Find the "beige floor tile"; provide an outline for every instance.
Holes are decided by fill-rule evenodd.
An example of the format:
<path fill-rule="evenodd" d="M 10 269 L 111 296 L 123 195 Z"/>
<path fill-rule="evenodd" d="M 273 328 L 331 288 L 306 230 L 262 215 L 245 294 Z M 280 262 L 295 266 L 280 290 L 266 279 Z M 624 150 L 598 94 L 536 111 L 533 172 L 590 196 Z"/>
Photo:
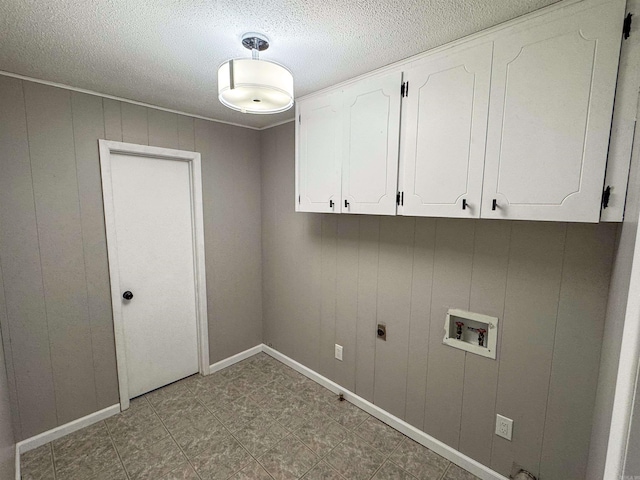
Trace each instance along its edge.
<path fill-rule="evenodd" d="M 174 470 L 164 477 L 160 480 L 199 480 L 199 477 L 191 465 L 185 464 Z"/>
<path fill-rule="evenodd" d="M 272 478 L 256 460 L 252 460 L 250 464 L 246 466 L 236 474 L 232 476 L 230 480 L 272 480 Z"/>
<path fill-rule="evenodd" d="M 29 451 L 21 455 L 21 472 L 23 480 L 54 480 L 55 478 L 52 450 L 51 444 L 50 443 Z"/>
<path fill-rule="evenodd" d="M 390 458 L 391 461 L 416 477 L 420 480 L 439 480 L 449 465 L 448 461 L 425 447 L 407 438 L 405 438 L 398 448 L 393 453 Z"/>
<path fill-rule="evenodd" d="M 187 463 L 187 460 L 176 443 L 169 437 L 168 437 L 147 448 L 141 449 L 132 449 L 120 453 L 121 458 L 125 468 L 132 480 L 154 480 L 166 475 L 174 470 L 178 467 Z"/>
<path fill-rule="evenodd" d="M 258 459 L 261 464 L 270 475 L 276 480 L 289 480 L 298 479 L 311 469 L 319 461 L 318 457 L 293 435 L 289 435 L 282 440 Z"/>
<path fill-rule="evenodd" d="M 352 433 L 343 441 L 338 445 L 326 456 L 325 460 L 333 467 L 344 477 L 351 480 L 369 480 L 374 473 L 382 464 L 386 458 L 384 454 L 377 450 L 361 438 Z"/>
<path fill-rule="evenodd" d="M 253 459 L 249 453 L 232 437 L 229 434 L 224 440 L 212 446 L 195 457 L 190 460 L 199 476 L 204 480 L 225 480 L 249 464 Z"/>
<path fill-rule="evenodd" d="M 261 353 L 209 376 L 194 375 L 132 400 L 128 410 L 21 455 L 22 480 L 295 480 L 478 480 L 473 475 L 418 444 L 346 401 L 340 402 L 334 393 L 267 355 Z"/>
<path fill-rule="evenodd" d="M 380 451 L 391 453 L 405 437 L 403 434 L 385 424 L 376 418 L 370 417 L 353 430 L 355 433 Z"/>
<path fill-rule="evenodd" d="M 445 474 L 442 480 L 479 480 L 478 478 L 469 472 L 454 464 L 450 464 L 450 465 Z"/>
<path fill-rule="evenodd" d="M 346 480 L 341 475 L 326 462 L 322 461 L 309 471 L 303 478 L 303 480 Z"/>
<path fill-rule="evenodd" d="M 376 472 L 377 473 L 373 476 L 372 480 L 416 480 L 416 478 L 405 471 L 393 463 L 388 461 Z"/>

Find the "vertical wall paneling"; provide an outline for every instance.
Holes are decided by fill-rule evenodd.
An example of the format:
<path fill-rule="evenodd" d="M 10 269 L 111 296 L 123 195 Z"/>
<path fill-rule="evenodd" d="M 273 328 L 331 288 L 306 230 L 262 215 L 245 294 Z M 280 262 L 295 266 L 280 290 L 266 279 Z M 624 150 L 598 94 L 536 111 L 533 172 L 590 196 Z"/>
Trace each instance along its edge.
<path fill-rule="evenodd" d="M 498 351 L 500 351 L 501 331 L 503 320 L 509 253 L 511 222 L 497 221 L 479 221 L 476 226 L 469 309 L 471 311 L 497 317 L 499 321 L 498 326 Z M 486 465 L 491 462 L 491 445 L 493 440 L 495 423 L 495 408 L 499 357 L 495 360 L 476 355 L 467 354 L 465 359 L 462 414 L 459 450 Z"/>
<path fill-rule="evenodd" d="M 418 428 L 423 428 L 424 420 L 428 353 L 427 348 L 429 344 L 431 300 L 433 285 L 435 242 L 437 220 L 430 218 L 416 218 L 416 224 L 414 246 L 410 322 L 409 329 L 407 389 L 406 410 L 406 421 Z"/>
<path fill-rule="evenodd" d="M 356 333 L 358 298 L 358 254 L 359 218 L 341 214 L 338 218 L 337 235 L 336 308 L 336 327 L 335 342 L 343 347 L 343 361 L 335 360 L 335 378 L 338 383 L 351 391 L 355 390 L 356 376 Z"/>
<path fill-rule="evenodd" d="M 615 224 L 568 224 L 567 232 L 552 364 L 543 440 L 540 473 L 541 478 L 585 478 L 591 426 L 584 418 L 590 418 L 594 409 L 604 325 L 602 321 L 607 307 L 607 299 L 600 294 L 608 290 L 614 243 Z"/>
<path fill-rule="evenodd" d="M 286 307 L 284 315 L 287 327 L 287 336 L 286 343 L 293 355 L 306 365 L 317 365 L 319 346 L 321 301 L 317 293 L 321 287 L 321 265 L 322 219 L 321 215 L 310 215 L 300 220 L 292 208 L 287 209 L 278 209 L 278 230 L 284 230 L 289 234 L 279 236 L 279 255 L 275 260 L 286 268 L 284 274 L 288 284 L 287 289 L 293 301 L 282 303 Z M 290 158 L 278 172 L 282 177 L 291 179 L 280 190 L 277 198 L 294 199 L 294 165 Z M 295 141 L 293 129 L 279 128 L 276 136 L 277 140 L 276 148 L 278 152 L 294 150 Z"/>
<path fill-rule="evenodd" d="M 9 391 L 9 382 L 8 375 L 11 370 L 4 360 L 10 356 L 5 356 L 4 350 L 4 346 L 7 342 L 3 338 L 2 332 L 0 332 L 0 477 L 9 480 L 15 478 L 16 443 L 13 426 L 13 421 L 11 411 L 12 406 Z M 0 308 L 4 307 L 1 296 L 0 292 Z M 2 289 L 1 272 L 0 273 L 0 289 Z"/>
<path fill-rule="evenodd" d="M 73 131 L 82 232 L 86 286 L 91 333 L 91 342 L 96 381 L 97 408 L 102 409 L 119 402 L 110 289 L 105 232 L 98 145 L 97 138 L 104 138 L 105 130 L 102 99 L 95 96 L 72 92 Z"/>
<path fill-rule="evenodd" d="M 322 223 L 320 215 L 310 215 L 301 222 L 296 221 L 295 214 L 292 209 L 282 213 L 281 219 L 292 227 L 291 244 L 286 245 L 286 249 L 283 253 L 290 256 L 290 268 L 287 274 L 290 280 L 290 290 L 295 299 L 291 304 L 292 308 L 291 317 L 294 321 L 290 327 L 293 334 L 291 340 L 294 354 L 303 364 L 317 366 L 319 342 L 321 302 L 317 294 L 321 287 L 321 257 Z M 287 193 L 289 199 L 293 197 L 294 182 L 290 182 L 290 189 Z"/>
<path fill-rule="evenodd" d="M 131 143 L 145 145 L 149 145 L 148 108 L 133 104 L 121 102 L 120 107 L 121 111 L 122 131 L 122 141 L 126 143 Z"/>
<path fill-rule="evenodd" d="M 149 139 L 149 144 L 155 146 L 167 148 L 179 149 L 178 115 L 174 113 L 148 108 Z"/>
<path fill-rule="evenodd" d="M 637 379 L 640 378 L 640 368 L 636 377 L 636 383 L 635 398 L 631 421 L 629 428 L 629 437 L 627 447 L 624 471 L 625 478 L 632 478 L 637 477 L 640 473 L 640 456 L 636 453 L 640 451 L 640 416 L 638 400 L 640 397 L 640 384 Z"/>
<path fill-rule="evenodd" d="M 517 223 L 512 225 L 509 266 L 501 342 L 497 405 L 496 412 L 514 420 L 514 429 L 512 442 L 495 436 L 493 440 L 491 467 L 505 475 L 510 473 L 515 458 L 518 464 L 538 475 L 553 350 L 565 243 L 566 223 Z M 563 348 L 576 348 L 570 343 Z"/>
<path fill-rule="evenodd" d="M 357 314 L 356 329 L 356 379 L 355 392 L 362 397 L 373 402 L 374 396 L 375 359 L 377 312 L 378 278 L 379 250 L 380 217 L 374 216 L 361 216 L 359 229 L 358 258 Z"/>
<path fill-rule="evenodd" d="M 64 423 L 96 411 L 97 403 L 87 292 L 87 285 L 84 266 L 83 244 L 71 109 L 71 96 L 69 91 L 33 83 L 24 82 L 30 152 L 42 269 L 42 278 L 44 287 L 54 383 L 56 392 L 58 421 Z"/>
<path fill-rule="evenodd" d="M 262 342 L 262 294 L 260 133 L 251 130 L 172 114 L 113 100 L 0 76 L 0 271 L 2 275 L 0 315 L 17 440 L 25 439 L 118 402 L 117 378 L 97 139 L 166 146 L 202 152 L 203 185 L 211 363 L 235 354 Z M 282 150 L 293 149 L 293 130 L 284 128 Z M 284 159 L 281 174 L 293 176 L 293 156 Z M 306 247 L 298 247 L 303 236 L 301 228 L 294 247 L 303 256 Z M 299 345 L 317 345 L 317 336 L 303 339 Z M 318 318 L 308 320 L 319 331 Z M 310 294 L 311 303 L 319 298 Z"/>
<path fill-rule="evenodd" d="M 182 150 L 195 151 L 195 142 L 194 121 L 194 117 L 189 117 L 182 115 L 178 115 L 178 148 Z"/>
<path fill-rule="evenodd" d="M 337 266 L 337 216 L 328 214 L 322 216 L 321 282 L 321 308 L 319 345 L 320 351 L 319 372 L 329 378 L 334 378 L 334 370 L 335 366 L 334 355 L 336 318 Z"/>
<path fill-rule="evenodd" d="M 207 292 L 207 305 L 208 309 L 210 362 L 224 358 L 216 349 L 216 341 L 218 325 L 216 320 L 218 312 L 223 309 L 217 302 L 217 296 L 212 287 L 217 283 L 221 273 L 215 269 L 214 256 L 209 254 L 209 248 L 205 249 Z M 209 124 L 207 122 L 195 119 L 195 141 L 196 151 L 201 153 L 202 158 L 213 159 L 216 152 L 216 143 Z M 213 189 L 203 189 L 203 218 L 205 238 L 212 238 L 215 234 L 216 230 L 213 216 L 212 207 L 219 198 Z M 201 163 L 203 185 L 210 182 L 210 178 L 215 176 L 215 165 L 212 159 Z"/>
<path fill-rule="evenodd" d="M 272 322 L 263 322 L 263 342 L 279 350 L 282 348 L 280 339 L 284 332 L 280 325 L 284 318 L 279 309 L 279 297 L 282 295 L 280 285 L 281 274 L 277 273 L 281 267 L 282 246 L 279 240 L 284 231 L 280 218 L 281 212 L 278 208 L 278 204 L 283 204 L 285 200 L 278 202 L 278 196 L 283 195 L 282 189 L 277 188 L 279 175 L 284 173 L 288 165 L 289 158 L 278 155 L 278 140 L 277 129 L 273 129 L 268 135 L 261 131 L 261 182 L 263 194 L 261 204 L 262 221 L 263 295 L 263 302 L 264 316 L 271 318 Z M 270 195 L 264 195 L 264 191 L 269 191 Z"/>
<path fill-rule="evenodd" d="M 281 327 L 283 331 L 280 337 L 280 344 L 282 349 L 294 356 L 298 348 L 298 336 L 301 320 L 297 316 L 299 301 L 295 296 L 297 290 L 291 290 L 298 287 L 293 285 L 297 278 L 292 278 L 295 274 L 295 267 L 298 260 L 297 255 L 294 259 L 294 244 L 299 243 L 293 239 L 298 236 L 297 224 L 292 222 L 292 209 L 284 210 L 279 208 L 277 213 L 279 230 L 287 231 L 288 235 L 278 235 L 277 241 L 278 245 L 278 256 L 276 261 L 279 265 L 278 273 L 286 290 L 294 302 L 282 302 L 278 304 L 283 308 L 280 312 L 282 322 Z M 291 198 L 294 186 L 288 181 L 283 187 L 276 198 Z M 284 147 L 283 132 L 279 132 L 276 138 L 276 152 L 281 152 Z M 288 175 L 291 167 L 284 167 L 277 172 L 281 175 Z"/>
<path fill-rule="evenodd" d="M 11 420 L 11 428 L 14 438 L 21 438 L 21 429 L 20 412 L 18 403 L 17 392 L 16 377 L 13 362 L 13 356 L 9 333 L 9 327 L 2 269 L 2 265 L 0 261 L 0 335 L 2 338 L 2 345 L 0 345 L 0 354 L 5 358 L 0 358 L 0 363 L 4 362 L 6 368 L 7 386 L 7 392 L 4 398 L 8 400 L 8 404 Z"/>
<path fill-rule="evenodd" d="M 430 331 L 428 354 L 428 364 L 425 415 L 425 430 L 442 441 L 453 447 L 458 448 L 464 377 L 465 352 L 443 344 L 445 315 L 449 308 L 459 308 L 468 311 L 470 291 L 475 229 L 477 222 L 465 219 L 439 219 L 436 232 Z"/>
<path fill-rule="evenodd" d="M 262 342 L 262 294 L 260 182 L 260 132 L 197 119 L 195 123 L 195 150 L 201 153 L 203 190 L 206 268 L 207 275 L 210 357 L 212 364 Z"/>
<path fill-rule="evenodd" d="M 599 374 L 587 472 L 587 480 L 600 480 L 603 476 L 613 411 L 614 397 L 626 311 L 637 230 L 637 224 L 640 213 L 640 129 L 636 128 L 627 192 L 624 222 L 618 225 L 614 259 L 611 271 L 611 280 L 608 292 L 609 296 L 605 321 L 605 329 L 602 342 Z M 638 104 L 638 115 L 640 118 L 640 104 Z"/>
<path fill-rule="evenodd" d="M 387 329 L 386 342 L 376 338 L 375 365 L 375 378 L 374 401 L 380 407 L 401 418 L 405 416 L 407 384 L 408 354 L 407 346 L 409 338 L 410 307 L 415 219 L 407 217 L 385 217 L 380 220 L 379 274 L 378 279 L 377 314 L 378 322 L 386 324 Z"/>
<path fill-rule="evenodd" d="M 351 217 L 292 212 L 291 191 L 294 156 L 293 144 L 278 150 L 276 142 L 288 128 L 292 134 L 295 126 L 289 124 L 262 131 L 262 172 L 265 341 L 283 342 L 300 362 L 304 355 L 288 345 L 314 340 L 319 347 L 317 366 L 307 365 L 339 383 L 349 382 L 346 363 L 334 360 L 334 343 L 344 342 L 344 331 L 350 332 L 353 308 L 348 278 L 357 264 L 356 350 L 355 392 L 507 476 L 514 462 L 541 473 L 543 478 L 580 478 L 579 467 L 584 469 L 598 362 L 608 293 L 607 288 L 616 231 L 606 226 L 556 223 L 360 216 L 358 239 L 353 238 Z M 445 311 L 453 306 L 499 317 L 497 360 L 475 356 L 442 344 Z M 300 319 L 300 289 L 291 288 L 289 263 L 299 261 L 304 252 L 317 256 L 300 264 L 321 269 L 321 285 L 303 303 L 310 302 L 309 314 Z M 512 443 L 494 435 L 496 412 L 515 420 Z M 388 341 L 383 343 L 374 336 L 377 321 L 388 323 Z M 294 282 L 310 284 L 315 273 L 297 270 Z M 322 236 L 308 226 L 322 221 Z M 322 315 L 314 316 L 313 305 L 322 305 Z M 582 438 L 575 442 L 564 437 L 572 432 Z M 575 373 L 577 361 L 586 370 Z M 562 431 L 564 419 L 568 422 L 567 432 Z M 577 331 L 582 320 L 587 328 Z"/>
<path fill-rule="evenodd" d="M 121 102 L 115 100 L 104 98 L 102 100 L 103 105 L 104 125 L 104 137 L 106 140 L 119 141 L 123 141 L 122 130 L 122 125 Z"/>
<path fill-rule="evenodd" d="M 16 431 L 19 440 L 57 426 L 56 403 L 53 380 L 47 318 L 46 314 L 32 181 L 23 90 L 23 83 L 15 79 L 0 76 L 0 156 L 2 174 L 0 178 L 0 259 L 2 266 L 7 322 L 1 326 L 12 348 L 6 350 L 13 355 L 17 400 L 22 412 L 29 412 L 20 416 L 21 428 Z"/>

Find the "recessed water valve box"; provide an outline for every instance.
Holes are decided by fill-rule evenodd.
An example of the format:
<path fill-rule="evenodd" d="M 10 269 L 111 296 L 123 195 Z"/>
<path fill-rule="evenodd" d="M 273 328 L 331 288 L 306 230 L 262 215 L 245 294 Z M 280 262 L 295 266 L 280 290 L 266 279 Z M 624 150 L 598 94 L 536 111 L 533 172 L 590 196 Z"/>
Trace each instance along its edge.
<path fill-rule="evenodd" d="M 498 318 L 482 314 L 455 309 L 449 309 L 446 316 L 445 325 L 445 334 L 443 343 L 447 345 L 479 355 L 494 359 L 496 358 L 496 354 Z"/>

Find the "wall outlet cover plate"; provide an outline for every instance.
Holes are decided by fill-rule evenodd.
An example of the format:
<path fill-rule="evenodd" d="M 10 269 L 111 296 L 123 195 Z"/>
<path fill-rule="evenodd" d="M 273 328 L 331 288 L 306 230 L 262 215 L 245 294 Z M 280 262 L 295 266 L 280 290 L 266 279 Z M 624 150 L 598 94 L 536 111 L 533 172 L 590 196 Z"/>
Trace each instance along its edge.
<path fill-rule="evenodd" d="M 513 420 L 498 414 L 496 416 L 496 423 L 495 434 L 510 441 L 512 440 L 513 424 Z"/>

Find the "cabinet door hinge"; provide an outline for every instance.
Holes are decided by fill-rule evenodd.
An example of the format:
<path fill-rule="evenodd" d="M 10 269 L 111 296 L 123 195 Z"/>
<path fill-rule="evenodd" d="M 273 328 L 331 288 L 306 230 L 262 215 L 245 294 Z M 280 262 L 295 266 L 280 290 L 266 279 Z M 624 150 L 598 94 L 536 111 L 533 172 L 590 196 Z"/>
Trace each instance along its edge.
<path fill-rule="evenodd" d="M 632 20 L 632 16 L 634 15 L 630 13 L 628 13 L 624 20 L 623 27 L 623 37 L 624 39 L 628 39 L 630 35 Z"/>
<path fill-rule="evenodd" d="M 604 189 L 602 197 L 602 209 L 606 209 L 608 206 L 610 198 L 610 196 L 612 188 L 608 186 Z"/>
<path fill-rule="evenodd" d="M 301 203 L 301 197 L 299 194 L 298 198 L 298 202 Z"/>
<path fill-rule="evenodd" d="M 401 97 L 408 97 L 409 86 L 409 82 L 408 81 L 401 83 Z"/>
<path fill-rule="evenodd" d="M 301 115 L 299 115 L 299 124 L 301 124 Z"/>
<path fill-rule="evenodd" d="M 397 192 L 396 201 L 397 205 L 399 206 L 403 206 L 403 202 L 404 192 Z"/>

